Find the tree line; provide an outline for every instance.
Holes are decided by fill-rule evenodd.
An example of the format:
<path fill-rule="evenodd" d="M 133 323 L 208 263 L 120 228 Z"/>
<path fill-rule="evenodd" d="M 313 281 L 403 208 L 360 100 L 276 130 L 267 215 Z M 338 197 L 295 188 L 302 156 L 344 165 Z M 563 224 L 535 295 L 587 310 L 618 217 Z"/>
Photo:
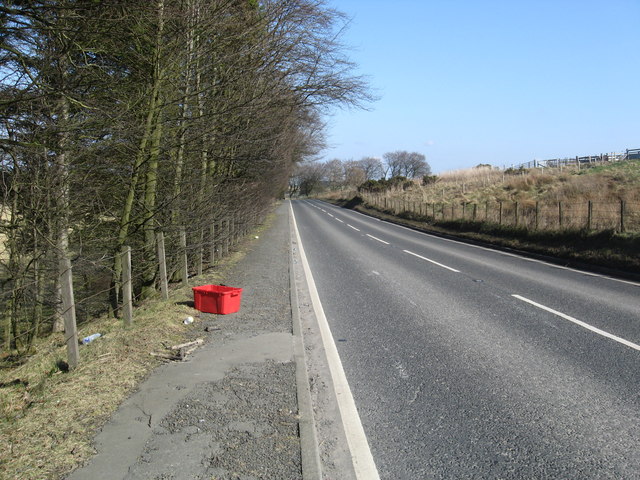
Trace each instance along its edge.
<path fill-rule="evenodd" d="M 87 305 L 85 316 L 107 309 L 118 312 L 121 268 L 118 254 L 124 245 L 132 246 L 138 267 L 134 288 L 138 300 L 152 296 L 157 289 L 156 233 L 161 230 L 176 242 L 179 228 L 187 224 L 192 244 L 202 246 L 202 236 L 211 223 L 232 213 L 260 219 L 272 199 L 283 196 L 294 165 L 317 153 L 323 144 L 323 113 L 338 105 L 358 106 L 370 99 L 365 82 L 351 73 L 354 66 L 344 53 L 339 34 L 347 20 L 320 0 L 1 0 L 0 5 L 0 210 L 0 301 L 4 308 L 2 338 L 4 348 L 26 351 L 40 332 L 61 330 L 60 277 L 72 263 L 79 304 Z"/>
<path fill-rule="evenodd" d="M 333 159 L 326 162 L 307 161 L 296 166 L 294 173 L 290 178 L 289 191 L 291 195 L 309 195 L 322 189 L 351 188 L 360 186 L 369 181 L 379 181 L 387 179 L 408 179 L 425 178 L 431 176 L 431 169 L 424 155 L 418 152 L 398 151 L 384 153 L 382 159 L 375 157 L 365 157 L 359 160 L 347 160 Z"/>

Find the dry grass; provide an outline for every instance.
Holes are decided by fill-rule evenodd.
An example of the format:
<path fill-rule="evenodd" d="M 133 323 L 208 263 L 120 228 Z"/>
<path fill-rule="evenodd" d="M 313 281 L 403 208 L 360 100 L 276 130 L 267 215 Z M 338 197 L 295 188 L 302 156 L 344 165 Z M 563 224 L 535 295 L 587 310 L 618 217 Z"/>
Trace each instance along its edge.
<path fill-rule="evenodd" d="M 438 176 L 440 183 L 447 183 L 476 185 L 480 184 L 486 186 L 501 181 L 503 176 L 502 171 L 493 169 L 489 167 L 455 170 L 444 172 Z"/>
<path fill-rule="evenodd" d="M 533 205 L 537 202 L 552 205 L 561 202 L 568 204 L 586 205 L 588 200 L 603 205 L 611 205 L 612 209 L 603 207 L 603 212 L 610 211 L 613 216 L 617 215 L 616 206 L 623 198 L 630 206 L 640 204 L 640 160 L 625 161 L 587 169 L 534 169 L 511 174 L 488 168 L 477 168 L 441 173 L 436 183 L 425 186 L 417 185 L 408 191 L 396 190 L 388 191 L 383 195 L 388 199 L 404 200 L 410 202 L 455 204 L 468 203 L 482 205 L 488 202 L 518 202 L 522 205 Z M 603 218 L 603 224 L 610 224 L 616 220 L 612 218 L 610 222 Z"/>
<path fill-rule="evenodd" d="M 192 327 L 181 323 L 188 314 L 197 318 L 198 312 L 183 303 L 194 299 L 190 288 L 172 289 L 169 301 L 151 300 L 135 310 L 133 327 L 125 329 L 120 321 L 109 318 L 101 318 L 85 324 L 79 332 L 79 338 L 98 332 L 104 336 L 87 345 L 81 346 L 81 363 L 76 370 L 65 373 L 58 367 L 67 357 L 62 335 L 53 335 L 36 343 L 36 353 L 20 366 L 9 368 L 7 358 L 0 360 L 0 467 L 0 479 L 46 479 L 60 478 L 88 459 L 94 452 L 91 442 L 97 428 L 104 424 L 110 416 L 135 387 L 160 361 L 149 352 L 165 350 L 166 345 L 180 343 Z M 197 278 L 198 284 L 220 283 L 230 266 L 234 265 L 245 254 L 241 251 L 234 253 L 220 262 L 215 271 Z"/>

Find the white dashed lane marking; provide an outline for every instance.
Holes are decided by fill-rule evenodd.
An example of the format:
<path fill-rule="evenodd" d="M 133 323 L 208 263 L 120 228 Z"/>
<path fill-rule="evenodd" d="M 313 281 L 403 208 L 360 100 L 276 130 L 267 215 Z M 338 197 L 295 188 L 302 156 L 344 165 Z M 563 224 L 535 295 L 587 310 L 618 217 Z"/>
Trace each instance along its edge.
<path fill-rule="evenodd" d="M 407 250 L 402 250 L 406 253 L 414 256 L 423 260 L 451 271 L 456 273 L 460 273 L 460 271 L 435 261 L 428 258 L 415 253 Z"/>
<path fill-rule="evenodd" d="M 634 343 L 593 326 L 568 315 L 533 301 L 525 297 L 514 294 L 512 296 L 517 299 L 527 303 L 571 322 L 597 334 L 615 341 L 629 347 L 640 351 L 640 346 Z"/>
<path fill-rule="evenodd" d="M 369 234 L 367 234 L 365 235 L 379 242 L 384 244 L 389 245 L 389 242 L 387 242 L 383 240 Z"/>

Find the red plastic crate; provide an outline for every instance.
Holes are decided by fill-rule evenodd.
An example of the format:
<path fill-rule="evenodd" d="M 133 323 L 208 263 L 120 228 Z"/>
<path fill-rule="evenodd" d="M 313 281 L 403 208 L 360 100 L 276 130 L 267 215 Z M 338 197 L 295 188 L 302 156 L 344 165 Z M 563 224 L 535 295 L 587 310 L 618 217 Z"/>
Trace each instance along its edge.
<path fill-rule="evenodd" d="M 228 314 L 237 312 L 240 307 L 242 288 L 238 288 L 216 285 L 203 285 L 205 286 L 192 287 L 194 294 L 194 300 L 195 308 L 202 312 L 220 314 Z"/>

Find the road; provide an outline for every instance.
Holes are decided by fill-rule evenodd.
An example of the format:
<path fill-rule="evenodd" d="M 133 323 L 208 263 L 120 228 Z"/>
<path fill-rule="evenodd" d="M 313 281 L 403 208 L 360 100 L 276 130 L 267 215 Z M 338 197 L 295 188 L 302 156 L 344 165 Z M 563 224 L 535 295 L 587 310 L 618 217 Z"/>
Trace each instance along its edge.
<path fill-rule="evenodd" d="M 511 254 L 423 234 L 313 200 L 294 200 L 292 206 L 304 250 L 380 477 L 386 479 L 458 478 L 639 478 L 640 472 L 640 284 L 568 269 Z"/>

